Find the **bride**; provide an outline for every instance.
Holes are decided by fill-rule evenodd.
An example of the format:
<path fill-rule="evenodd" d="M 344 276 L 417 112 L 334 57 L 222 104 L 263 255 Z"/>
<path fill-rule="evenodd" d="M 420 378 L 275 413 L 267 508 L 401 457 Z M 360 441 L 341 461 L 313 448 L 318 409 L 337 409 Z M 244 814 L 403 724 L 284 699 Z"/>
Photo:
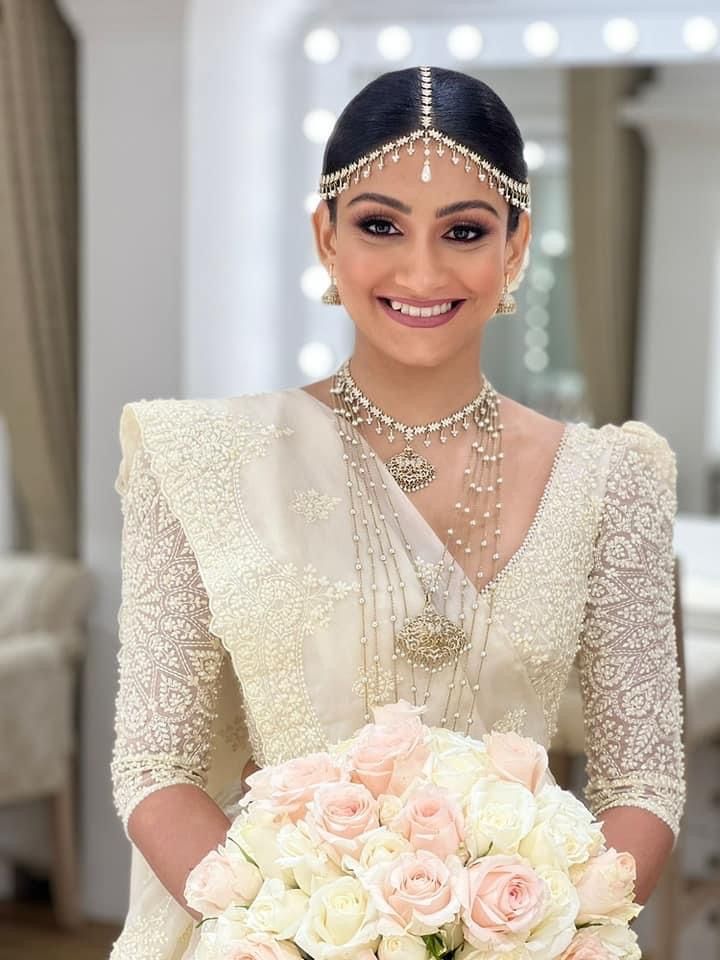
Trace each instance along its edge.
<path fill-rule="evenodd" d="M 119 425 L 123 454 L 116 485 L 124 509 L 120 676 L 112 770 L 116 804 L 133 847 L 130 907 L 114 960 L 178 960 L 192 956 L 198 933 L 182 895 L 189 870 L 224 838 L 229 822 L 224 810 L 241 792 L 241 775 L 344 739 L 372 717 L 373 705 L 403 698 L 426 707 L 424 721 L 478 737 L 487 730 L 514 730 L 550 746 L 560 699 L 574 662 L 582 685 L 588 764 L 587 804 L 601 820 L 608 845 L 632 852 L 638 864 L 637 900 L 648 899 L 677 835 L 684 799 L 680 701 L 673 626 L 672 532 L 675 509 L 675 460 L 665 440 L 642 422 L 592 427 L 553 421 L 497 392 L 482 371 L 482 339 L 491 316 L 514 312 L 513 287 L 524 265 L 530 237 L 530 192 L 520 132 L 506 106 L 488 86 L 459 72 L 424 67 L 387 73 L 366 86 L 343 110 L 326 147 L 314 228 L 318 254 L 333 279 L 323 301 L 344 306 L 356 327 L 353 353 L 331 378 L 299 388 L 223 399 L 141 401 L 125 405 Z"/>

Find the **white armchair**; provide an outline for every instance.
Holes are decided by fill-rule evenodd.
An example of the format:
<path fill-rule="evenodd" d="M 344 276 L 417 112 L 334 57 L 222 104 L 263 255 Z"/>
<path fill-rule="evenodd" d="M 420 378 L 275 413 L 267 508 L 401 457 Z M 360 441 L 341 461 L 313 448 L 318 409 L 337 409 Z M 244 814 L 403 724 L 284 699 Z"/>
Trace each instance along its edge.
<path fill-rule="evenodd" d="M 13 553 L 0 556 L 0 806 L 15 805 L 23 801 L 47 797 L 52 839 L 51 881 L 57 922 L 66 927 L 76 925 L 80 918 L 75 848 L 76 844 L 73 794 L 75 733 L 74 689 L 77 666 L 85 647 L 84 624 L 93 594 L 91 573 L 76 562 L 48 555 Z M 0 847 L 0 858 L 9 854 Z"/>

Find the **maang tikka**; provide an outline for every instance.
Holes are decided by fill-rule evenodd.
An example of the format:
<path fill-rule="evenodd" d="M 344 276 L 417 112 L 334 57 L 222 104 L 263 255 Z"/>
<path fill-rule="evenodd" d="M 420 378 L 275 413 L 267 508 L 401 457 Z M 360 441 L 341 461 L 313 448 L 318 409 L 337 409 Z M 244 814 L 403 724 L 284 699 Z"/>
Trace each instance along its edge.
<path fill-rule="evenodd" d="M 399 162 L 403 147 L 408 156 L 414 155 L 418 142 L 422 142 L 424 157 L 420 178 L 424 183 L 432 181 L 431 159 L 433 143 L 437 157 L 441 157 L 448 151 L 452 163 L 456 165 L 462 162 L 466 173 L 476 172 L 479 179 L 485 182 L 510 204 L 529 212 L 531 208 L 529 182 L 514 179 L 479 154 L 438 130 L 434 123 L 431 68 L 423 65 L 419 69 L 420 81 L 420 109 L 419 128 L 394 140 L 387 142 L 340 169 L 324 174 L 320 178 L 318 192 L 322 200 L 332 199 L 370 175 L 374 164 L 377 170 L 383 170 L 389 156 L 390 162 Z"/>

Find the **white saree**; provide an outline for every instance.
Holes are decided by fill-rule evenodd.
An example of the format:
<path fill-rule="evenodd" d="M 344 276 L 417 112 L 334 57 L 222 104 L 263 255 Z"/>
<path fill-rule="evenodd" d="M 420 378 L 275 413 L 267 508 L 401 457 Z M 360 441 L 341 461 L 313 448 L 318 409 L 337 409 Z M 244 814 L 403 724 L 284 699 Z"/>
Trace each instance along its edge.
<path fill-rule="evenodd" d="M 125 825 L 132 809 L 151 792 L 176 783 L 194 783 L 222 803 L 231 797 L 245 762 L 252 755 L 259 766 L 280 762 L 349 736 L 364 723 L 357 573 L 342 452 L 333 411 L 300 389 L 228 399 L 138 401 L 124 407 L 119 430 L 123 455 L 116 484 L 123 505 L 123 577 L 115 751 L 112 766 L 116 805 Z M 680 704 L 673 624 L 672 529 L 675 507 L 675 460 L 666 442 L 645 424 L 630 421 L 621 427 L 569 424 L 533 522 L 521 546 L 489 586 L 476 593 L 478 634 L 486 628 L 491 588 L 495 599 L 471 735 L 492 729 L 515 730 L 549 746 L 555 730 L 560 699 L 572 668 L 579 671 L 584 703 L 589 781 L 586 800 L 595 813 L 619 805 L 641 806 L 666 821 L 677 834 L 684 798 Z M 135 848 L 125 929 L 113 948 L 112 960 L 189 960 L 198 938 L 191 918 L 164 889 Z M 422 559 L 437 562 L 443 549 L 435 533 L 387 473 L 403 530 Z M 448 676 L 436 674 L 424 719 L 431 725 L 468 708 L 470 683 L 455 683 L 448 704 Z M 392 531 L 410 608 L 420 610 L 424 597 L 397 530 Z M 391 645 L 388 599 L 378 598 L 378 632 Z M 401 660 L 399 696 L 413 700 L 407 666 Z M 449 615 L 460 606 L 461 582 L 450 581 Z M 476 642 L 468 654 L 467 677 L 477 674 Z"/>

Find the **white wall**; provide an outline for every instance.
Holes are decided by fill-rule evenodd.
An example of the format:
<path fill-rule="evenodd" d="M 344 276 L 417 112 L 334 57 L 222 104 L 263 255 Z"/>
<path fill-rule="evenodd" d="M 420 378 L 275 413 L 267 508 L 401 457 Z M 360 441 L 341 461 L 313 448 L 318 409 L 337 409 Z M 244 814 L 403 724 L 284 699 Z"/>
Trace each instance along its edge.
<path fill-rule="evenodd" d="M 82 354 L 81 359 L 82 555 L 97 577 L 100 595 L 92 617 L 82 696 L 82 853 L 84 906 L 90 917 L 121 917 L 127 900 L 129 849 L 111 802 L 108 764 L 112 745 L 112 708 L 116 685 L 117 612 L 120 600 L 120 511 L 113 485 L 119 461 L 117 427 L 122 403 L 136 398 L 180 395 L 182 388 L 182 327 L 184 112 L 184 4 L 176 0 L 64 0 L 63 6 L 80 39 L 82 214 Z"/>

